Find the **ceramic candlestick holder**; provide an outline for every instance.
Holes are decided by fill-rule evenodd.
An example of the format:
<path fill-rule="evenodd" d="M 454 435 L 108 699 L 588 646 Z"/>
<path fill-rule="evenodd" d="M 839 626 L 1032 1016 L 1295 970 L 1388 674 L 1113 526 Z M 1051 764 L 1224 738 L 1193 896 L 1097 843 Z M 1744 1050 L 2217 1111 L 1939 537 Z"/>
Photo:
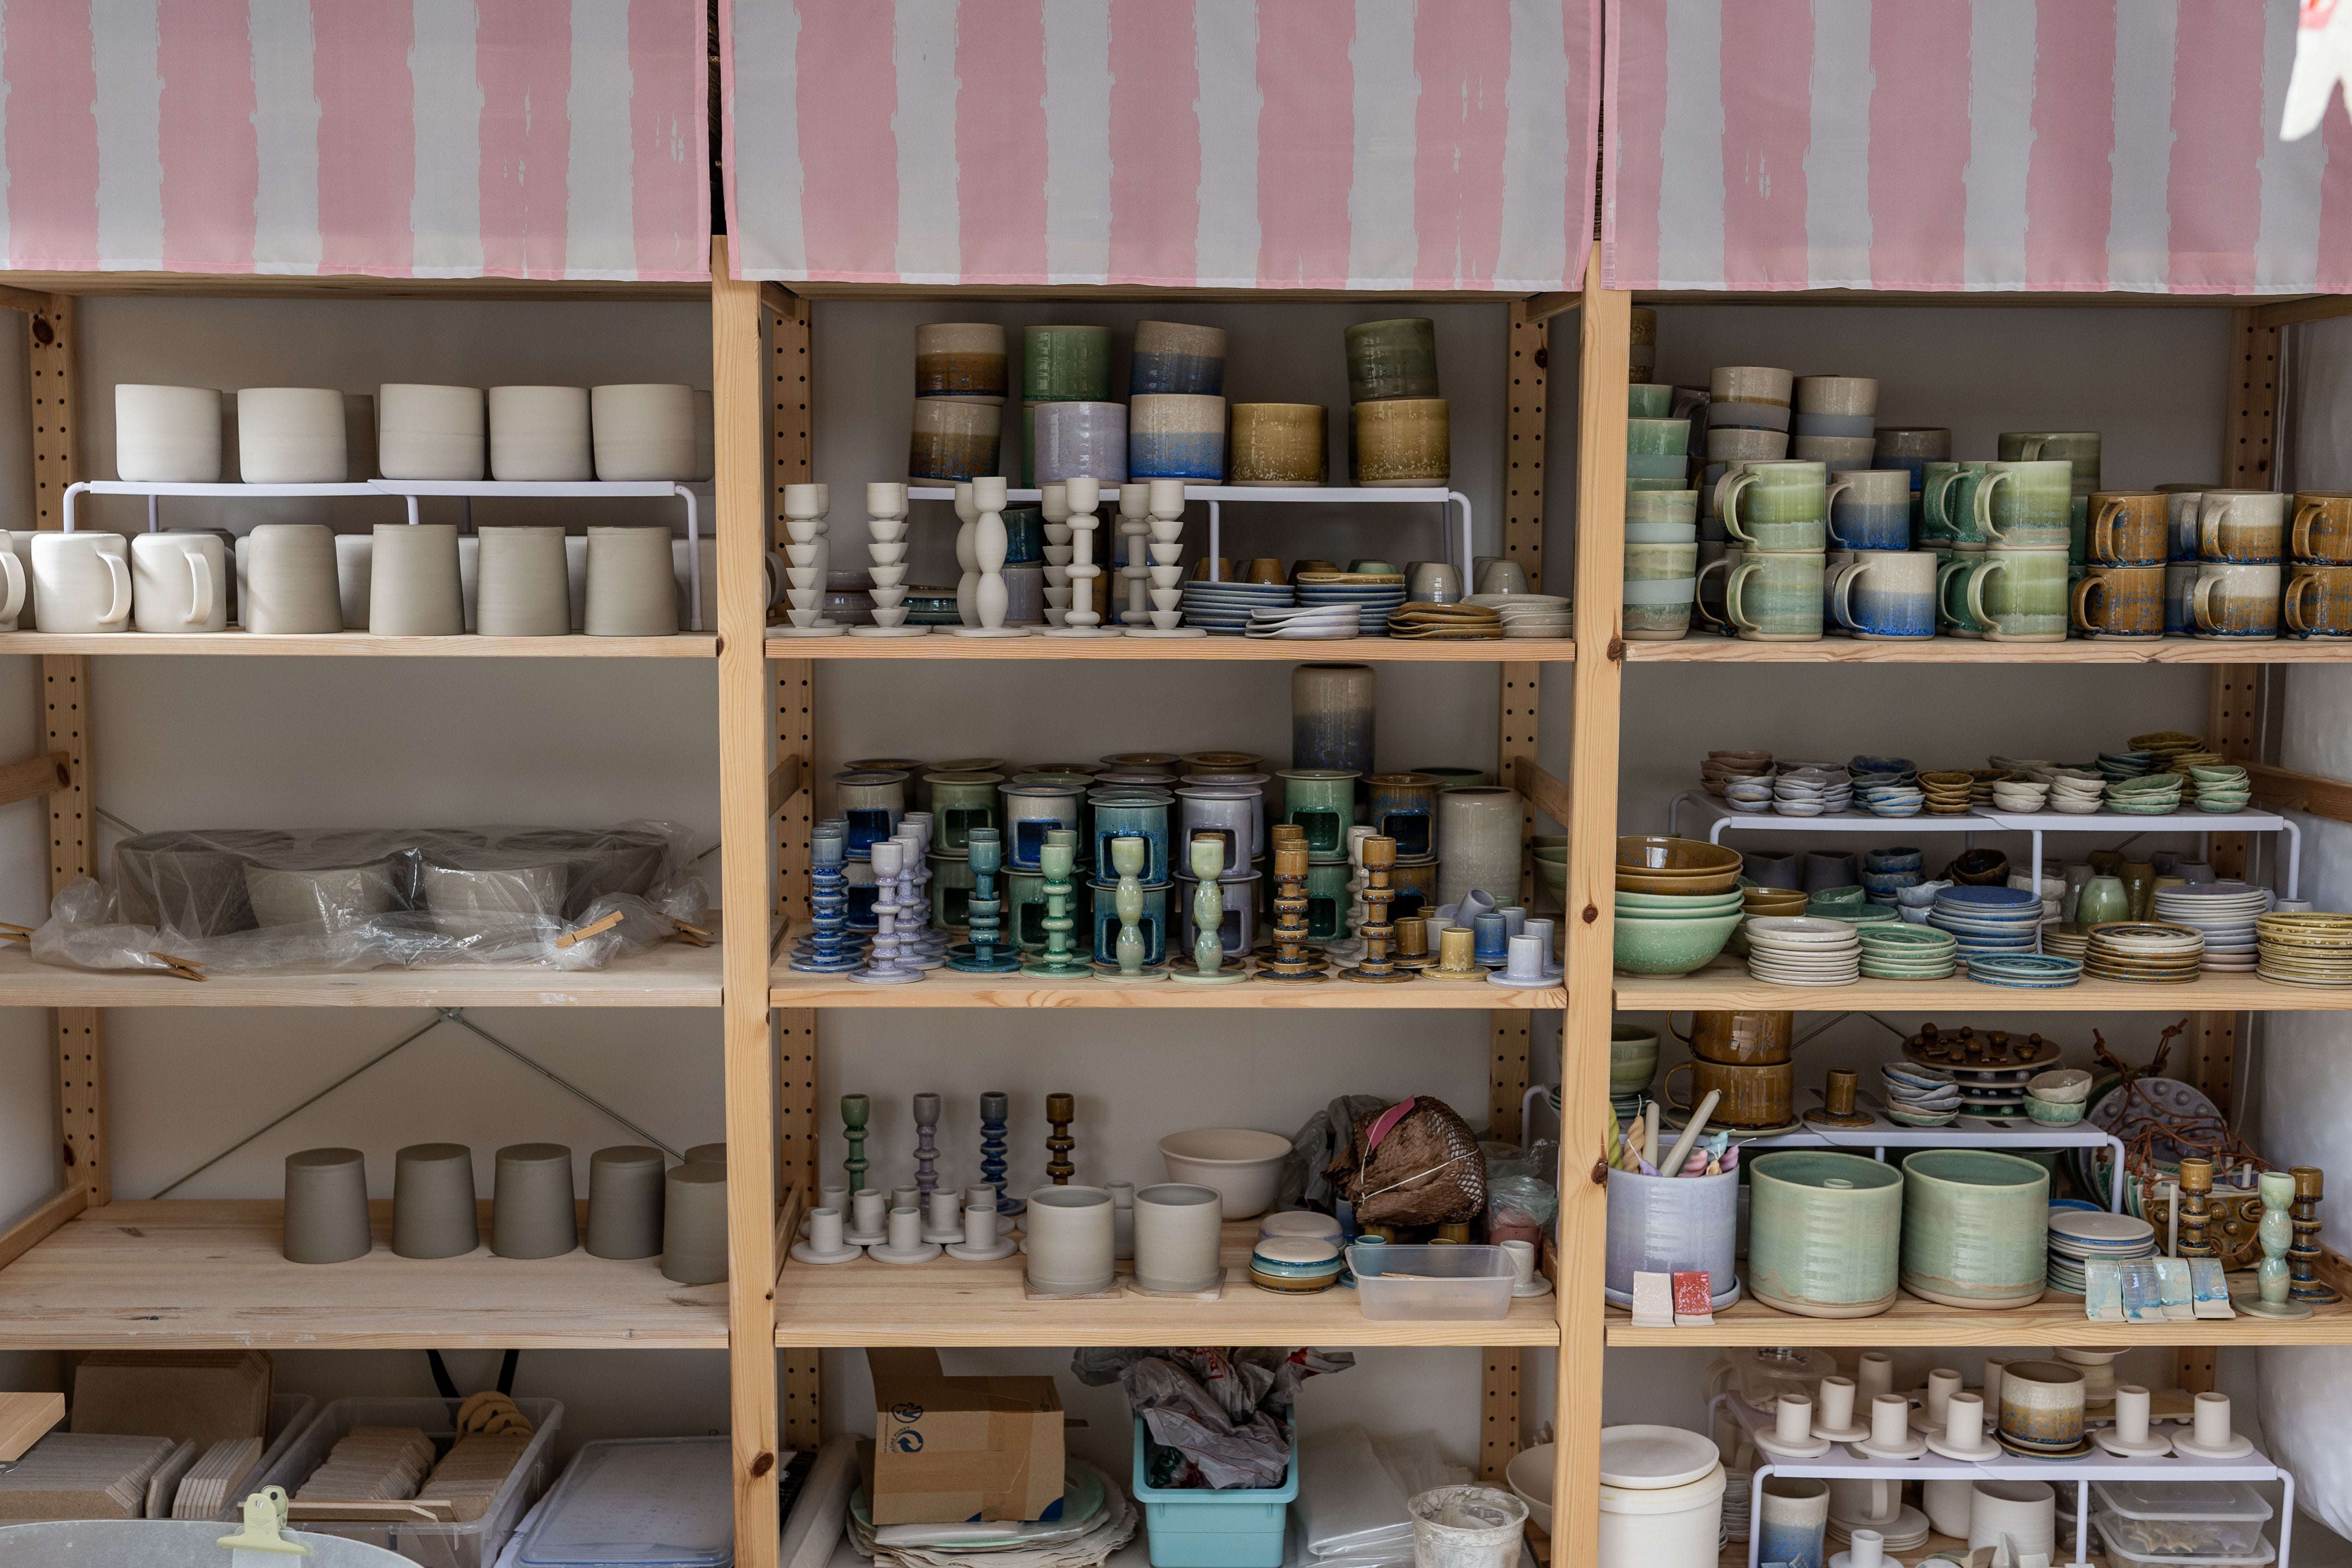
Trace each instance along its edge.
<path fill-rule="evenodd" d="M 1219 832 L 1193 834 L 1188 846 L 1189 862 L 1195 877 L 1192 915 L 1195 935 L 1189 966 L 1181 961 L 1171 961 L 1171 970 L 1177 981 L 1194 984 L 1234 984 L 1249 979 L 1244 958 L 1227 963 L 1223 950 L 1223 888 L 1220 880 L 1225 862 L 1225 838 Z"/>
<path fill-rule="evenodd" d="M 969 486 L 976 518 L 968 527 L 975 571 L 971 577 L 972 614 L 962 626 L 950 629 L 954 634 L 971 637 L 1009 638 L 1030 635 L 1030 627 L 1004 624 L 1009 598 L 1003 574 L 1009 543 L 1002 513 L 1006 504 L 1007 484 L 1003 476 L 975 478 Z M 958 486 L 959 506 L 966 487 Z M 964 597 L 960 588 L 959 603 L 961 610 Z M 963 553 L 960 534 L 959 554 Z"/>
<path fill-rule="evenodd" d="M 2256 1291 L 2232 1294 L 2232 1304 L 2238 1311 L 2260 1317 L 2277 1319 L 2309 1317 L 2314 1308 L 2291 1297 L 2292 1280 L 2288 1254 L 2294 1239 L 2292 1211 L 2297 1194 L 2297 1177 L 2289 1171 L 2265 1171 L 2259 1175 L 2259 1190 L 2263 1210 L 2256 1231 L 2262 1256 L 2256 1269 Z"/>
<path fill-rule="evenodd" d="M 1074 557 L 1073 535 L 1066 485 L 1057 483 L 1040 486 L 1040 509 L 1043 519 L 1044 547 L 1045 614 L 1049 627 L 1066 626 L 1072 591 L 1068 569 Z"/>
<path fill-rule="evenodd" d="M 1426 917 L 1415 916 L 1393 921 L 1395 955 L 1394 961 L 1399 967 L 1424 974 L 1438 963 L 1438 956 L 1429 949 L 1430 921 Z"/>
<path fill-rule="evenodd" d="M 1148 626 L 1133 620 L 1126 628 L 1129 636 L 1166 639 L 1206 637 L 1205 628 L 1181 626 L 1181 599 L 1182 515 L 1185 504 L 1183 481 L 1156 478 L 1146 482 L 1149 538 L 1149 564 L 1139 569 L 1150 580 Z M 1135 573 L 1135 542 L 1129 542 L 1129 574 Z"/>
<path fill-rule="evenodd" d="M 392 1249 L 397 1256 L 425 1259 L 455 1257 L 473 1251 L 480 1243 L 472 1155 L 468 1146 L 453 1144 L 423 1144 L 401 1148 L 396 1155 Z"/>
<path fill-rule="evenodd" d="M 1321 957 L 1308 947 L 1307 849 L 1302 838 L 1277 840 L 1274 850 L 1276 888 L 1273 899 L 1273 956 L 1260 961 L 1258 980 L 1291 984 L 1312 983 L 1328 979 Z"/>
<path fill-rule="evenodd" d="M 1368 912 L 1362 897 L 1370 880 L 1362 859 L 1362 844 L 1378 831 L 1368 825 L 1349 825 L 1346 831 L 1346 856 L 1350 871 L 1346 885 L 1347 904 L 1342 915 L 1344 935 L 1325 944 L 1326 955 L 1336 963 L 1351 964 L 1362 958 L 1364 948 L 1362 927 Z"/>
<path fill-rule="evenodd" d="M 1094 538 L 1100 522 L 1096 514 L 1101 490 L 1097 479 L 1079 476 L 1067 479 L 1062 484 L 1068 509 L 1074 553 L 1066 572 L 1070 581 L 1070 607 L 1062 625 L 1049 628 L 1044 635 L 1073 638 L 1097 638 L 1119 634 L 1099 624 L 1101 618 L 1094 606 L 1094 582 L 1102 574 L 1094 559 Z"/>
<path fill-rule="evenodd" d="M 579 1246 L 572 1155 L 569 1146 L 552 1144 L 523 1144 L 500 1148 L 496 1155 L 491 1248 L 500 1258 L 538 1259 L 569 1254 Z"/>
<path fill-rule="evenodd" d="M 917 1141 L 913 1153 L 916 1163 L 916 1188 L 927 1199 L 940 1187 L 934 1164 L 939 1152 L 935 1141 L 935 1135 L 941 1111 L 941 1097 L 934 1092 L 919 1092 L 912 1096 L 911 1107 L 917 1133 Z"/>
<path fill-rule="evenodd" d="M 2206 1238 L 2210 1220 L 2209 1202 L 2213 1182 L 2213 1169 L 2210 1160 L 2200 1156 L 2185 1156 L 2179 1161 L 2177 1199 L 2179 1240 L 2177 1256 L 2183 1258 L 2217 1257 L 2217 1249 Z"/>
<path fill-rule="evenodd" d="M 1141 627 L 1150 625 L 1145 587 L 1149 580 L 1144 548 L 1150 530 L 1150 485 L 1149 480 L 1120 485 L 1118 489 L 1118 533 L 1123 564 L 1119 570 L 1125 591 L 1125 604 L 1116 618 L 1125 627 Z"/>
<path fill-rule="evenodd" d="M 1965 1463 L 1983 1462 L 2001 1458 L 2004 1450 L 1988 1435 L 1985 1403 L 1979 1395 L 1955 1391 L 1946 1401 L 1944 1420 L 1939 1430 L 1930 1430 L 1924 1438 L 1928 1448 L 1940 1457 Z"/>
<path fill-rule="evenodd" d="M 892 1207 L 887 1213 L 885 1243 L 867 1248 L 867 1255 L 876 1261 L 902 1266 L 928 1263 L 942 1255 L 940 1246 L 923 1240 L 924 1219 L 922 1210 L 909 1205 Z"/>
<path fill-rule="evenodd" d="M 1867 1351 L 1858 1356 L 1855 1378 L 1857 1409 L 1866 1420 L 1875 1397 L 1892 1392 L 1893 1363 L 1890 1354 L 1881 1351 Z M 1989 1402 L 1997 1397 L 1996 1392 L 1989 1387 L 1986 1392 Z"/>
<path fill-rule="evenodd" d="M 666 1172 L 663 1247 L 660 1269 L 666 1278 L 685 1285 L 722 1284 L 728 1279 L 727 1169 L 721 1165 L 680 1165 Z"/>
<path fill-rule="evenodd" d="M 1471 929 L 1456 925 L 1447 925 L 1439 931 L 1439 958 L 1436 964 L 1423 971 L 1428 977 L 1443 979 L 1478 979 L 1486 977 L 1488 970 L 1475 961 L 1475 934 Z"/>
<path fill-rule="evenodd" d="M 2105 1451 L 2124 1458 L 2144 1458 L 2162 1456 L 2170 1452 L 2171 1443 L 2168 1437 L 2150 1434 L 2151 1396 L 2147 1387 L 2135 1385 L 2117 1385 L 2115 1393 L 2114 1425 L 2092 1430 L 2091 1437 Z"/>
<path fill-rule="evenodd" d="M 1067 1092 L 1048 1093 L 1046 1103 L 1046 1118 L 1052 1130 L 1046 1141 L 1048 1158 L 1046 1172 L 1050 1182 L 1055 1186 L 1066 1186 L 1075 1173 L 1075 1166 L 1069 1156 L 1075 1149 L 1075 1142 L 1067 1129 L 1075 1117 L 1075 1097 Z"/>
<path fill-rule="evenodd" d="M 829 821 L 819 824 L 811 840 L 810 933 L 796 944 L 788 963 L 794 971 L 826 974 L 848 973 L 860 967 L 862 944 L 852 937 L 848 926 L 848 896 L 845 865 L 846 824 Z"/>
<path fill-rule="evenodd" d="M 941 968 L 950 942 L 947 932 L 930 923 L 934 902 L 931 893 L 930 851 L 933 819 L 929 811 L 908 811 L 901 820 L 900 837 L 911 840 L 910 849 L 901 861 L 902 902 L 908 906 L 902 914 L 901 956 L 922 969 Z"/>
<path fill-rule="evenodd" d="M 1829 1439 L 1814 1436 L 1812 1428 L 1813 1400 L 1799 1394 L 1781 1394 L 1776 1403 L 1774 1426 L 1770 1431 L 1759 1431 L 1753 1436 L 1757 1447 L 1775 1458 L 1801 1459 L 1817 1458 L 1829 1451 Z"/>
<path fill-rule="evenodd" d="M 908 610 L 904 606 L 908 504 L 907 485 L 877 481 L 866 486 L 874 625 L 849 627 L 851 636 L 872 638 L 927 637 L 930 628 L 907 625 Z"/>
<path fill-rule="evenodd" d="M 901 961 L 898 921 L 902 907 L 900 900 L 902 886 L 911 898 L 911 891 L 902 875 L 907 841 L 894 838 L 875 841 L 870 851 L 877 888 L 875 909 L 877 923 L 866 966 L 851 974 L 852 980 L 871 984 L 902 984 L 921 980 L 921 969 Z"/>
<path fill-rule="evenodd" d="M 2290 1215 L 2294 1239 L 2290 1253 L 2290 1300 L 2305 1304 L 2329 1304 L 2342 1300 L 2340 1293 L 2319 1278 L 2317 1269 L 2321 1252 L 2318 1207 L 2323 1197 L 2324 1172 L 2318 1166 L 2292 1166 L 2295 1195 Z"/>
<path fill-rule="evenodd" d="M 1022 961 L 1018 945 L 1003 929 L 1003 843 L 998 829 L 975 827 L 967 837 L 967 854 L 974 883 L 967 904 L 967 942 L 949 948 L 945 960 L 947 968 L 968 973 L 1004 973 L 1019 970 Z"/>
<path fill-rule="evenodd" d="M 1356 847 L 1368 882 L 1361 895 L 1366 915 L 1361 928 L 1362 961 L 1354 967 L 1340 969 L 1342 978 L 1366 983 L 1399 983 L 1418 979 L 1418 972 L 1395 966 L 1392 954 L 1394 928 L 1390 915 L 1396 894 L 1389 881 L 1395 859 L 1396 840 L 1380 835 L 1367 835 Z"/>
<path fill-rule="evenodd" d="M 1109 857 L 1118 878 L 1113 897 L 1118 925 L 1113 946 L 1117 960 L 1114 966 L 1095 965 L 1097 977 L 1113 984 L 1137 984 L 1167 980 L 1170 972 L 1164 964 L 1147 966 L 1148 946 L 1140 925 L 1145 903 L 1141 875 L 1149 859 L 1150 844 L 1140 837 L 1122 836 L 1108 840 Z"/>
<path fill-rule="evenodd" d="M 983 1182 L 991 1186 L 996 1194 L 995 1208 L 1000 1215 L 1013 1216 L 1020 1214 L 1025 1206 L 1023 1200 L 1006 1196 L 1006 1126 L 1009 1117 L 1009 1094 L 1000 1091 L 983 1092 L 980 1097 L 980 1113 L 982 1132 L 981 1169 Z"/>
<path fill-rule="evenodd" d="M 1906 1459 L 1918 1457 L 1927 1448 L 1923 1438 L 1909 1429 L 1910 1406 L 1907 1400 L 1899 1395 L 1886 1394 L 1874 1396 L 1870 1405 L 1870 1437 L 1853 1446 L 1855 1450 L 1872 1458 Z"/>
<path fill-rule="evenodd" d="M 873 1188 L 862 1188 L 853 1192 L 848 1223 L 844 1234 L 845 1240 L 853 1246 L 863 1247 L 884 1244 L 887 1241 L 887 1218 L 889 1206 L 888 1195 Z"/>
<path fill-rule="evenodd" d="M 1858 1442 L 1869 1437 L 1869 1427 L 1856 1417 L 1855 1404 L 1858 1391 L 1855 1380 L 1840 1375 L 1824 1376 L 1818 1389 L 1812 1428 L 1814 1435 L 1838 1442 Z"/>
<path fill-rule="evenodd" d="M 589 1183 L 589 1210 L 584 1249 L 594 1257 L 620 1260 L 644 1259 L 658 1254 L 662 1247 L 666 1162 L 658 1149 L 642 1145 L 621 1145 L 600 1150 L 592 1155 Z"/>
<path fill-rule="evenodd" d="M 1809 1124 L 1836 1128 L 1854 1128 L 1871 1126 L 1876 1118 L 1856 1110 L 1858 1075 L 1853 1071 L 1832 1070 L 1828 1073 L 1823 1105 L 1808 1111 L 1803 1118 Z"/>
<path fill-rule="evenodd" d="M 2196 1394 L 2192 1406 L 2192 1423 L 2189 1430 L 2175 1429 L 2170 1442 L 2174 1451 L 2184 1457 L 2213 1460 L 2226 1460 L 2246 1457 L 2252 1452 L 2252 1441 L 2233 1431 L 2231 1396 L 2217 1392 Z"/>
<path fill-rule="evenodd" d="M 793 484 L 785 486 L 784 507 L 788 543 L 785 548 L 789 626 L 772 628 L 772 634 L 786 637 L 835 637 L 844 635 L 847 629 L 826 620 L 822 610 L 829 567 L 828 528 L 823 517 L 829 506 L 829 487 L 814 484 Z"/>
<path fill-rule="evenodd" d="M 955 554 L 960 572 L 956 598 L 960 626 L 967 628 L 979 625 L 976 593 L 978 576 L 975 533 L 979 514 L 974 484 L 967 480 L 952 485 L 952 507 L 960 524 L 955 541 Z M 948 633 L 957 629 L 942 627 L 936 630 Z"/>
<path fill-rule="evenodd" d="M 863 1249 L 848 1244 L 845 1239 L 845 1217 L 838 1207 L 824 1207 L 811 1211 L 807 1237 L 791 1249 L 791 1255 L 795 1261 L 822 1265 L 848 1262 L 863 1255 Z"/>
<path fill-rule="evenodd" d="M 1536 936 L 1521 935 L 1507 937 L 1505 967 L 1487 976 L 1488 984 L 1509 988 L 1539 988 L 1554 983 L 1545 971 L 1542 939 Z"/>
<path fill-rule="evenodd" d="M 1924 1434 L 1944 1429 L 1948 1398 L 1963 1387 L 1963 1377 L 1956 1369 L 1937 1368 L 1929 1372 L 1927 1381 L 1918 1391 L 1922 1402 L 1911 1411 L 1910 1420 L 1914 1430 Z"/>
<path fill-rule="evenodd" d="M 372 1249 L 363 1156 L 360 1151 L 347 1148 L 322 1148 L 297 1152 L 285 1158 L 283 1256 L 291 1262 L 317 1264 L 337 1263 L 363 1256 Z"/>
<path fill-rule="evenodd" d="M 999 1188 L 982 1183 L 967 1189 L 960 1218 L 962 1228 L 959 1240 L 945 1244 L 946 1255 L 961 1260 L 979 1262 L 995 1261 L 1012 1256 L 1017 1249 L 1016 1242 L 1000 1234 Z"/>
<path fill-rule="evenodd" d="M 854 1196 L 866 1188 L 866 1175 L 870 1166 L 864 1151 L 872 1111 L 868 1096 L 862 1094 L 843 1094 L 840 1103 L 846 1155 L 844 1164 L 847 1189 Z"/>
<path fill-rule="evenodd" d="M 1065 980 L 1093 978 L 1096 973 L 1089 956 L 1077 951 L 1071 937 L 1077 925 L 1073 914 L 1075 896 L 1071 877 L 1076 860 L 1077 836 L 1075 830 L 1049 829 L 1040 852 L 1045 912 L 1040 922 L 1047 944 L 1042 955 L 1023 966 L 1023 973 L 1035 977 Z"/>

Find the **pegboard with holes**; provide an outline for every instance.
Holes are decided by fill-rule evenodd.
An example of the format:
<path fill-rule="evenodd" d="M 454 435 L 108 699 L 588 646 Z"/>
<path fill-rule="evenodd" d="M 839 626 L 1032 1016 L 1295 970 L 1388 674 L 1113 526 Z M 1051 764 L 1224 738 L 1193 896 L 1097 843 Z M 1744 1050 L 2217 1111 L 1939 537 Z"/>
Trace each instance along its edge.
<path fill-rule="evenodd" d="M 1549 319 L 1530 320 L 1526 302 L 1515 300 L 1509 308 L 1505 465 L 1506 470 L 1505 555 L 1523 566 L 1531 591 L 1542 592 L 1545 455 Z"/>

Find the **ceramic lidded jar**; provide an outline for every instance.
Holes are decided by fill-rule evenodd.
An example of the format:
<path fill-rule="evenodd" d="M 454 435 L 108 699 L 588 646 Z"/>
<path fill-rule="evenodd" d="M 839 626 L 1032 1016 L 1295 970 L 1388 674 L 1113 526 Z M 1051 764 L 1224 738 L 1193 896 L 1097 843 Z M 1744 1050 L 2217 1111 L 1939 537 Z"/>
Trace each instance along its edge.
<path fill-rule="evenodd" d="M 1364 664 L 1303 664 L 1294 668 L 1292 679 L 1293 768 L 1334 768 L 1366 774 L 1374 771 L 1376 685 L 1373 669 Z"/>
<path fill-rule="evenodd" d="M 1078 830 L 1081 825 L 1081 805 L 1086 790 L 1076 784 L 1016 782 L 1001 787 L 999 794 L 1005 843 L 1005 862 L 1008 868 L 1032 872 L 1038 869 L 1045 831 L 1056 829 Z"/>
<path fill-rule="evenodd" d="M 1900 1270 L 1902 1288 L 1937 1304 L 1962 1308 L 1998 1309 L 2029 1305 L 2040 1300 L 2045 1283 L 2049 1173 L 2042 1166 L 2019 1156 L 1987 1150 L 1937 1149 L 1916 1152 L 1902 1160 L 1904 1205 Z"/>
<path fill-rule="evenodd" d="M 1895 1301 L 1902 1229 L 1904 1177 L 1895 1168 L 1868 1157 L 1830 1151 L 1792 1150 L 1763 1155 L 1749 1165 L 1748 1288 L 1759 1301 L 1781 1311 L 1811 1317 L 1864 1317 L 1885 1312 Z"/>
<path fill-rule="evenodd" d="M 1510 789 L 1490 786 L 1448 789 L 1438 798 L 1437 841 L 1442 845 L 1437 896 L 1440 906 L 1457 904 L 1473 889 L 1486 891 L 1501 904 L 1517 903 L 1520 864 L 1521 806 L 1517 794 Z"/>
<path fill-rule="evenodd" d="M 1430 775 L 1406 772 L 1372 774 L 1365 781 L 1369 798 L 1368 818 L 1374 833 L 1396 840 L 1396 855 L 1399 860 L 1424 860 L 1439 853 L 1436 818 L 1438 797 L 1444 792 L 1442 781 Z"/>

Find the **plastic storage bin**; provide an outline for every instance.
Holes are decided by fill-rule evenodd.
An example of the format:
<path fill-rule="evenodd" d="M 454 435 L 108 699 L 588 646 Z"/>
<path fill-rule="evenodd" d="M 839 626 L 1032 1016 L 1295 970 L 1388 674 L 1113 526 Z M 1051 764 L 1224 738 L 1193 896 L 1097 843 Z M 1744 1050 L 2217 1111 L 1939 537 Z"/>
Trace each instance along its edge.
<path fill-rule="evenodd" d="M 2276 1553 L 2268 1540 L 2258 1538 L 2256 1549 L 2245 1554 L 2219 1557 L 2135 1554 L 2119 1544 L 2115 1533 L 2117 1520 L 2095 1510 L 2093 1519 L 2097 1536 L 2105 1548 L 2110 1568 L 2259 1568 L 2273 1562 Z"/>
<path fill-rule="evenodd" d="M 2258 1561 L 2264 1549 L 2262 1527 L 2273 1514 L 2271 1506 L 2251 1487 L 2240 1482 L 2144 1480 L 2136 1479 L 2093 1482 L 2094 1519 L 2120 1550 L 2140 1559 Z"/>
<path fill-rule="evenodd" d="M 1356 1278 L 1359 1304 L 1365 1318 L 1381 1320 L 1458 1321 L 1502 1319 L 1508 1313 L 1517 1272 L 1508 1254 L 1497 1246 L 1388 1244 L 1371 1249 L 1350 1246 L 1346 1255 Z"/>
<path fill-rule="evenodd" d="M 222 1521 L 241 1521 L 244 1499 L 262 1487 L 272 1469 L 311 1421 L 319 1406 L 310 1396 L 278 1394 L 272 1396 L 265 1450 L 251 1469 L 226 1492 L 224 1508 L 213 1517 Z"/>
<path fill-rule="evenodd" d="M 519 1568 L 727 1568 L 733 1563 L 732 1474 L 728 1437 L 677 1437 L 595 1441 L 583 1446 L 527 1525 L 512 1559 Z"/>
<path fill-rule="evenodd" d="M 549 1399 L 520 1399 L 514 1403 L 535 1427 L 532 1439 L 482 1519 L 455 1523 L 314 1521 L 299 1521 L 299 1530 L 361 1541 L 395 1552 L 425 1568 L 487 1568 L 526 1511 L 547 1488 L 552 1466 L 553 1438 L 562 1421 L 563 1405 Z M 455 1440 L 457 1401 L 431 1397 L 352 1397 L 330 1402 L 247 1490 L 276 1484 L 293 1496 L 341 1437 L 361 1426 L 406 1426 L 422 1429 L 444 1453 Z"/>
<path fill-rule="evenodd" d="M 1145 1516 L 1150 1562 L 1157 1568 L 1280 1568 L 1285 1560 L 1285 1531 L 1288 1506 L 1297 1496 L 1299 1481 L 1297 1433 L 1294 1428 L 1288 1478 L 1281 1488 L 1244 1490 L 1158 1489 L 1147 1484 L 1146 1423 L 1139 1416 L 1134 1422 L 1135 1434 L 1132 1489 Z"/>

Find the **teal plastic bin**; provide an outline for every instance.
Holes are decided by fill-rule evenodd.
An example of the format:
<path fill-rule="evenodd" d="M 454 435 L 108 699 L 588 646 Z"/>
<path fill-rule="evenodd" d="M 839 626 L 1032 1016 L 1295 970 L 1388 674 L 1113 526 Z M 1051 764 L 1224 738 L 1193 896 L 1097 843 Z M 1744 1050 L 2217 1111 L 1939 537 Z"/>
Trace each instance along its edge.
<path fill-rule="evenodd" d="M 1282 1568 L 1287 1506 L 1297 1498 L 1299 1479 L 1296 1427 L 1287 1479 L 1281 1488 L 1243 1490 L 1157 1489 L 1147 1484 L 1146 1425 L 1136 1417 L 1132 1488 L 1145 1516 L 1150 1560 L 1155 1568 Z"/>

